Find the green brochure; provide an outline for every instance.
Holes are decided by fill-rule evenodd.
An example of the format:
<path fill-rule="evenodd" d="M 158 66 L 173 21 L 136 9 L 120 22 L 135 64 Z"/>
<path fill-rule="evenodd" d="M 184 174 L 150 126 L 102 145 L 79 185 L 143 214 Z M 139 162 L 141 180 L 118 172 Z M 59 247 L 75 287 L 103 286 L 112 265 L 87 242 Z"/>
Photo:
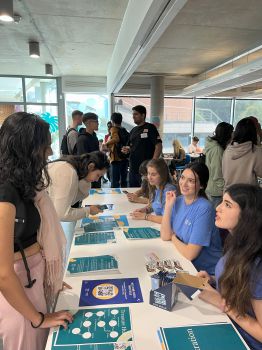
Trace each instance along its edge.
<path fill-rule="evenodd" d="M 187 350 L 197 349 L 206 350 L 244 350 L 248 349 L 244 342 L 240 337 L 234 327 L 229 323 L 218 323 L 214 324 L 193 325 L 169 328 L 161 328 L 158 334 L 163 350 L 178 350 L 176 349 Z"/>
<path fill-rule="evenodd" d="M 123 350 L 134 350 L 129 307 L 112 307 L 110 308 L 101 308 L 83 309 L 76 311 L 75 310 L 73 323 L 68 325 L 68 329 L 60 327 L 58 331 L 53 334 L 52 350 L 112 350 L 120 349 Z"/>
<path fill-rule="evenodd" d="M 75 245 L 84 245 L 97 244 L 116 243 L 116 239 L 114 231 L 109 231 L 105 232 L 93 232 L 80 235 L 75 237 Z"/>
<path fill-rule="evenodd" d="M 133 228 L 124 228 L 123 231 L 127 239 L 146 239 L 159 238 L 160 236 L 160 231 L 156 229 L 149 227 L 141 227 L 135 228 L 131 227 Z"/>
<path fill-rule="evenodd" d="M 103 256 L 86 257 L 70 258 L 67 270 L 67 274 L 71 276 L 83 273 L 92 272 L 97 272 L 97 271 L 101 272 L 110 270 L 110 271 L 114 270 L 118 270 L 118 263 L 115 257 L 110 255 L 101 255 Z"/>

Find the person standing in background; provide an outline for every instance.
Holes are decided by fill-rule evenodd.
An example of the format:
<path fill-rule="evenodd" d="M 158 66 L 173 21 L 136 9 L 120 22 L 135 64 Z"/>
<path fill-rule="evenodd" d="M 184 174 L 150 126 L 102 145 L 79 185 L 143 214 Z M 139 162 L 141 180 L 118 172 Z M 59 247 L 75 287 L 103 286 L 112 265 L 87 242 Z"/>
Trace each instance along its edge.
<path fill-rule="evenodd" d="M 98 118 L 97 114 L 90 112 L 83 114 L 82 122 L 84 123 L 84 124 L 86 128 L 81 130 L 80 130 L 77 143 L 77 154 L 80 155 L 87 153 L 89 153 L 95 151 L 99 151 L 99 142 L 95 131 L 97 131 L 99 125 Z M 101 188 L 101 178 L 97 181 L 93 182 L 91 187 L 94 188 Z"/>
<path fill-rule="evenodd" d="M 222 159 L 224 151 L 231 140 L 232 137 L 233 127 L 230 123 L 222 122 L 217 125 L 215 131 L 214 136 L 206 138 L 205 148 L 206 164 L 209 170 L 209 179 L 206 191 L 207 196 L 215 208 L 222 200 L 224 185 L 224 181 L 222 171 Z"/>
<path fill-rule="evenodd" d="M 230 145 L 228 145 L 223 155 L 222 164 L 222 172 L 225 183 L 224 190 L 226 190 L 231 185 L 240 183 L 247 184 L 258 185 L 257 177 L 262 177 L 262 148 L 257 145 L 257 131 L 253 121 L 249 118 L 242 118 L 237 124 L 234 132 L 232 141 Z"/>
<path fill-rule="evenodd" d="M 130 135 L 129 146 L 125 146 L 122 151 L 127 154 L 130 153 L 129 163 L 130 167 L 129 178 L 129 187 L 140 187 L 141 183 L 141 177 L 139 173 L 139 167 L 142 162 L 146 160 L 154 159 L 158 159 L 162 152 L 162 141 L 157 129 L 154 124 L 149 123 L 145 121 L 146 117 L 146 109 L 143 105 L 138 105 L 132 108 L 134 122 L 137 126 L 131 130 Z"/>
<path fill-rule="evenodd" d="M 67 143 L 69 154 L 70 155 L 76 154 L 77 153 L 76 144 L 77 146 L 78 134 L 77 128 L 82 125 L 82 122 L 83 112 L 79 111 L 80 110 L 76 110 L 72 112 L 72 125 L 68 128 Z M 68 130 L 72 129 L 71 130 L 71 131 Z"/>
<path fill-rule="evenodd" d="M 111 164 L 111 188 L 119 188 L 121 184 L 121 188 L 127 187 L 127 176 L 128 162 L 127 155 L 121 152 L 122 147 L 127 145 L 129 138 L 129 134 L 127 130 L 121 126 L 122 120 L 122 114 L 115 112 L 111 115 L 112 126 L 110 129 L 111 136 L 105 144 L 105 147 L 110 150 L 109 156 Z"/>

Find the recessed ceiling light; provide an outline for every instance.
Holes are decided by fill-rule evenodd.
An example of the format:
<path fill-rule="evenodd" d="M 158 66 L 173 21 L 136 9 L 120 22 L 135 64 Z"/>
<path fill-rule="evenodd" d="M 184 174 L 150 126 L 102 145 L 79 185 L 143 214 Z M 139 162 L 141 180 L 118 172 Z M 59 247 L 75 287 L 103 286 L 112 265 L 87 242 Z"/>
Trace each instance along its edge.
<path fill-rule="evenodd" d="M 1 0 L 0 5 L 0 20 L 6 22 L 12 22 L 14 21 L 13 14 L 13 0 Z"/>
<path fill-rule="evenodd" d="M 39 42 L 29 42 L 29 53 L 30 57 L 34 58 L 38 58 L 40 57 L 40 53 Z"/>

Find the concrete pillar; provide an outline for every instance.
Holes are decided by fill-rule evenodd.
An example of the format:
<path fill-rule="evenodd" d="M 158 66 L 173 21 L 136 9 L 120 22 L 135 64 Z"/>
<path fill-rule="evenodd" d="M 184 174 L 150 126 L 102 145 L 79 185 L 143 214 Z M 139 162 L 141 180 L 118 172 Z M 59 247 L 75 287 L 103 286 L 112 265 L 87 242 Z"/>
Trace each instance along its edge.
<path fill-rule="evenodd" d="M 163 136 L 164 112 L 164 76 L 152 76 L 151 81 L 151 113 L 150 122 L 154 124 L 157 127 L 161 137 Z"/>

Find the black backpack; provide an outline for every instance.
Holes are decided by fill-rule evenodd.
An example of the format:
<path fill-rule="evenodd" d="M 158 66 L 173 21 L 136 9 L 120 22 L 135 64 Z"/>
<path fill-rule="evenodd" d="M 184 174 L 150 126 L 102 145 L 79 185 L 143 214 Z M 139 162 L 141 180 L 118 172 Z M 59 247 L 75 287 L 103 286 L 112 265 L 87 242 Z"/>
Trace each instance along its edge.
<path fill-rule="evenodd" d="M 118 130 L 119 141 L 116 145 L 116 151 L 117 155 L 121 160 L 125 159 L 129 157 L 129 154 L 125 154 L 121 152 L 122 147 L 127 145 L 128 143 L 130 134 L 129 133 L 125 128 L 121 127 L 119 127 Z"/>
<path fill-rule="evenodd" d="M 62 140 L 60 150 L 61 150 L 61 154 L 63 155 L 67 155 L 71 154 L 69 153 L 67 140 L 69 133 L 73 130 L 77 131 L 76 130 L 75 128 L 69 128 L 66 133 L 65 135 L 64 133 Z M 73 151 L 73 154 L 76 154 L 76 144 Z"/>

